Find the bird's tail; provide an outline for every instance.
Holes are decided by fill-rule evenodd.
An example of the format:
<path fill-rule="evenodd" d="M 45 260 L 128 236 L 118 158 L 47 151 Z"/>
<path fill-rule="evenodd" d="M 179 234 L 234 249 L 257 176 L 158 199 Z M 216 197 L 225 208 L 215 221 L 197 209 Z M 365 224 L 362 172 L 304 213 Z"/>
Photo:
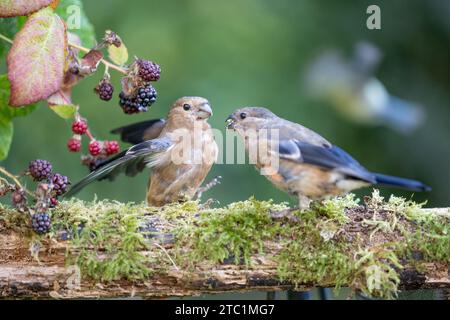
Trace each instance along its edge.
<path fill-rule="evenodd" d="M 419 181 L 408 179 L 392 176 L 381 174 L 376 173 L 375 176 L 377 183 L 383 185 L 387 186 L 391 186 L 405 189 L 413 191 L 424 192 L 433 190 L 428 186 Z"/>

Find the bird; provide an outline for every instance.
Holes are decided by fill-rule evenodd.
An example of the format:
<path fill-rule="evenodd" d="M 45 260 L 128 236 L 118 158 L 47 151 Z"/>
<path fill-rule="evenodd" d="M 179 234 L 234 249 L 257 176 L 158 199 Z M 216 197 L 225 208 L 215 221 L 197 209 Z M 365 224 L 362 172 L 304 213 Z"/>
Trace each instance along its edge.
<path fill-rule="evenodd" d="M 425 112 L 422 106 L 414 102 L 392 95 L 386 87 L 374 74 L 382 59 L 382 54 L 379 48 L 369 42 L 359 42 L 355 44 L 353 56 L 349 59 L 340 52 L 334 49 L 330 49 L 319 55 L 309 66 L 304 74 L 304 83 L 305 93 L 315 99 L 327 102 L 332 106 L 342 115 L 351 121 L 364 125 L 375 126 L 383 125 L 403 134 L 408 134 L 419 128 L 425 120 Z"/>
<path fill-rule="evenodd" d="M 418 181 L 371 172 L 365 168 L 347 152 L 331 143 L 319 134 L 299 124 L 281 118 L 266 108 L 258 107 L 245 107 L 235 111 L 227 119 L 227 129 L 234 131 L 244 139 L 245 147 L 248 153 L 252 153 L 256 146 L 266 145 L 266 154 L 258 149 L 254 163 L 257 169 L 264 170 L 266 178 L 278 188 L 294 196 L 298 197 L 300 209 L 308 209 L 312 200 L 320 200 L 344 194 L 356 189 L 373 185 L 392 186 L 414 191 L 430 191 L 431 188 Z"/>
<path fill-rule="evenodd" d="M 211 127 L 207 121 L 213 114 L 211 106 L 207 99 L 200 97 L 182 97 L 173 104 L 166 119 L 149 120 L 113 130 L 112 132 L 121 135 L 122 140 L 135 145 L 113 157 L 97 164 L 91 173 L 71 188 L 64 197 L 71 197 L 92 182 L 105 179 L 113 180 L 118 174 L 123 172 L 129 176 L 134 176 L 142 171 L 147 167 L 151 169 L 151 176 L 148 184 L 146 200 L 149 206 L 160 207 L 166 204 L 193 199 L 198 192 L 202 193 L 201 186 L 217 158 L 218 154 L 218 147 Z"/>

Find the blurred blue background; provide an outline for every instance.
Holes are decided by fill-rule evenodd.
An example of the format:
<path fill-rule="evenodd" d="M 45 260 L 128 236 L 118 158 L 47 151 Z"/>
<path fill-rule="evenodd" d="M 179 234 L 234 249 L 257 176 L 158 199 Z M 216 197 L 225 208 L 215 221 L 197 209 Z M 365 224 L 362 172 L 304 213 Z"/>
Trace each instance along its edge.
<path fill-rule="evenodd" d="M 448 206 L 448 183 L 450 179 L 450 89 L 450 2 L 442 0 L 403 0 L 375 1 L 381 8 L 381 30 L 367 30 L 366 25 L 366 9 L 374 1 L 276 0 L 242 0 L 140 1 L 99 0 L 85 2 L 85 9 L 100 39 L 106 29 L 114 30 L 122 37 L 131 54 L 159 62 L 163 71 L 161 80 L 155 86 L 159 93 L 158 101 L 147 114 L 125 116 L 118 105 L 117 96 L 109 103 L 101 102 L 92 91 L 102 76 L 102 71 L 82 82 L 74 91 L 74 98 L 98 139 L 114 139 L 108 132 L 113 128 L 137 121 L 165 116 L 172 101 L 183 95 L 199 95 L 210 99 L 215 112 L 211 124 L 224 131 L 224 119 L 236 108 L 249 105 L 266 106 L 281 116 L 309 127 L 348 151 L 370 170 L 422 180 L 433 187 L 433 192 L 413 196 L 419 201 L 428 200 L 430 206 Z M 332 106 L 333 101 L 313 99 L 304 82 L 304 76 L 313 61 L 321 54 L 331 49 L 338 49 L 345 57 L 351 57 L 355 44 L 366 40 L 378 47 L 383 57 L 373 75 L 380 80 L 391 94 L 422 105 L 426 116 L 423 125 L 411 133 L 403 134 L 382 125 L 372 125 L 356 122 Z M 10 156 L 2 164 L 15 173 L 26 168 L 29 161 L 38 158 L 50 159 L 57 171 L 67 174 L 74 183 L 87 173 L 87 168 L 80 166 L 79 155 L 66 151 L 66 142 L 71 137 L 70 122 L 65 122 L 52 113 L 46 106 L 42 105 L 31 117 L 15 119 L 15 134 Z M 224 177 L 222 185 L 212 190 L 204 197 L 217 199 L 223 204 L 246 199 L 253 195 L 260 199 L 295 202 L 282 192 L 278 191 L 250 165 L 215 165 L 210 177 L 220 175 Z M 144 199 L 148 174 L 144 173 L 133 179 L 122 177 L 115 183 L 101 182 L 91 185 L 80 194 L 81 199 L 91 200 L 95 196 L 123 201 L 140 201 Z M 383 189 L 384 194 L 411 195 L 398 190 Z M 119 74 L 112 73 L 117 92 L 119 87 Z M 362 190 L 358 194 L 367 194 L 370 190 Z"/>

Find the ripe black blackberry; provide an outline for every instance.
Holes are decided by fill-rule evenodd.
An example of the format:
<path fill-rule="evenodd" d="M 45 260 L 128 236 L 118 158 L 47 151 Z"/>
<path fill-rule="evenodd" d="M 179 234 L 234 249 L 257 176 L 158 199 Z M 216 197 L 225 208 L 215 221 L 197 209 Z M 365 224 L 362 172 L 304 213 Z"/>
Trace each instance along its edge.
<path fill-rule="evenodd" d="M 39 234 L 45 234 L 49 232 L 51 227 L 51 219 L 48 213 L 35 213 L 32 217 L 32 226 L 34 231 Z"/>
<path fill-rule="evenodd" d="M 141 78 L 145 81 L 157 81 L 160 79 L 161 69 L 159 65 L 151 61 L 139 59 L 136 63 L 137 63 L 139 76 Z"/>
<path fill-rule="evenodd" d="M 125 114 L 132 114 L 142 112 L 147 112 L 149 107 L 156 101 L 157 97 L 157 91 L 152 85 L 148 84 L 147 85 L 138 89 L 134 95 L 128 96 L 123 92 L 119 95 L 120 100 L 120 104 Z"/>
<path fill-rule="evenodd" d="M 119 102 L 120 105 L 124 112 L 124 113 L 129 114 L 139 113 L 139 110 L 138 105 L 136 101 L 136 98 L 132 96 L 128 96 L 123 92 L 121 92 L 119 96 L 120 101 Z"/>
<path fill-rule="evenodd" d="M 53 190 L 57 196 L 63 195 L 67 190 L 67 188 L 70 183 L 67 177 L 57 173 L 51 177 L 50 181 L 53 185 Z"/>
<path fill-rule="evenodd" d="M 95 89 L 101 100 L 108 101 L 109 101 L 112 99 L 114 91 L 114 87 L 113 86 L 107 78 L 103 79 Z"/>
<path fill-rule="evenodd" d="M 42 181 L 49 178 L 51 176 L 52 172 L 52 166 L 49 161 L 37 159 L 29 163 L 29 172 L 35 181 Z"/>

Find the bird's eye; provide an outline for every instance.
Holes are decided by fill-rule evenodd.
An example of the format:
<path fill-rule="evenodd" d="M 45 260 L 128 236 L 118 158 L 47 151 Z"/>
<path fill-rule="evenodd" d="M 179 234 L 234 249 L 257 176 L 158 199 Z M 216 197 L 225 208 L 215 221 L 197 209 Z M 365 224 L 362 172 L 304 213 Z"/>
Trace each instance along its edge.
<path fill-rule="evenodd" d="M 241 112 L 240 117 L 242 120 L 246 119 L 247 115 L 246 113 L 242 113 Z"/>
<path fill-rule="evenodd" d="M 191 109 L 191 105 L 189 104 L 185 104 L 184 103 L 183 108 L 185 111 L 189 111 Z"/>

